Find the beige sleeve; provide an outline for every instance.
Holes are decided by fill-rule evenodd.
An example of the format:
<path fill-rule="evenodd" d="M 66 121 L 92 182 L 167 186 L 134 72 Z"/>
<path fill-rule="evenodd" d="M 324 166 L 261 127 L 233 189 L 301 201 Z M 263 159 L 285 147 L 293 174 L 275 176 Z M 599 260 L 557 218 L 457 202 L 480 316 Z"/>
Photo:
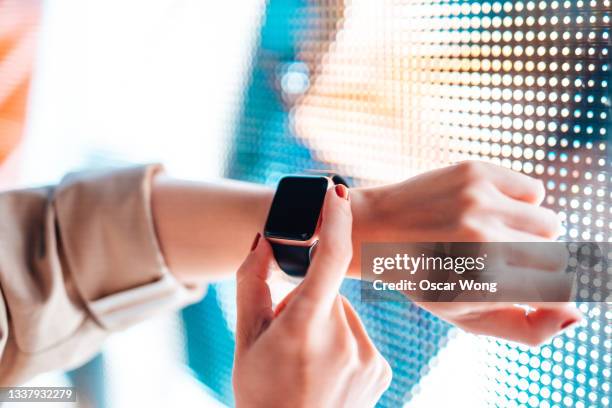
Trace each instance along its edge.
<path fill-rule="evenodd" d="M 73 367 L 85 361 L 97 352 L 108 334 L 160 312 L 179 308 L 200 298 L 203 292 L 202 288 L 187 287 L 176 281 L 166 267 L 156 238 L 150 205 L 151 178 L 160 168 L 156 165 L 115 170 L 71 174 L 57 186 L 0 193 L 0 386 L 20 384 L 40 372 Z"/>

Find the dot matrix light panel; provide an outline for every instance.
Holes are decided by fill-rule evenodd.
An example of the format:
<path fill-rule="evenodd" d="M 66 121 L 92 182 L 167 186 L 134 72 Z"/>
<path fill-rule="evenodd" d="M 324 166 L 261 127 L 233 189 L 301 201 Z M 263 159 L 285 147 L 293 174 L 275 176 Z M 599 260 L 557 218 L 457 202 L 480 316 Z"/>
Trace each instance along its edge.
<path fill-rule="evenodd" d="M 546 206 L 558 212 L 564 220 L 565 240 L 611 241 L 612 222 L 610 158 L 611 107 L 610 82 L 610 1 L 414 1 L 384 0 L 324 1 L 272 0 L 268 1 L 241 108 L 234 125 L 234 138 L 226 167 L 228 177 L 273 184 L 281 175 L 313 168 L 333 168 L 360 186 L 393 181 L 465 159 L 486 160 L 544 180 L 547 190 Z M 461 376 L 484 376 L 487 384 L 482 406 L 569 407 L 604 407 L 610 404 L 612 312 L 609 302 L 579 304 L 586 318 L 579 326 L 538 348 L 526 348 L 491 339 L 483 341 L 488 369 L 484 372 L 462 371 Z M 394 368 L 394 382 L 378 406 L 398 407 L 410 401 L 419 390 L 419 382 L 435 364 L 437 351 L 446 344 L 449 326 L 409 303 L 358 304 L 359 286 L 347 281 L 342 291 L 355 302 L 373 339 Z M 220 290 L 212 292 L 229 320 L 233 312 L 226 297 L 232 292 Z M 190 354 L 197 354 L 197 342 L 189 347 Z M 186 318 L 188 332 L 196 317 Z M 219 392 L 227 397 L 230 389 L 226 386 Z M 580 285 L 598 285 L 594 280 Z"/>

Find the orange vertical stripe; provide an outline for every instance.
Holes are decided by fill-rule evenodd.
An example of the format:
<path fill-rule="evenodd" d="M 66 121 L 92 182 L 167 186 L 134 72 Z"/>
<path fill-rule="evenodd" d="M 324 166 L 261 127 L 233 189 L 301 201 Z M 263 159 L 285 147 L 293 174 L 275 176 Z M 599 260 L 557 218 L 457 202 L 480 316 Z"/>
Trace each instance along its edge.
<path fill-rule="evenodd" d="M 0 0 L 0 163 L 6 158 L 22 138 L 26 117 L 27 102 L 35 51 L 36 36 L 40 12 L 40 0 Z"/>

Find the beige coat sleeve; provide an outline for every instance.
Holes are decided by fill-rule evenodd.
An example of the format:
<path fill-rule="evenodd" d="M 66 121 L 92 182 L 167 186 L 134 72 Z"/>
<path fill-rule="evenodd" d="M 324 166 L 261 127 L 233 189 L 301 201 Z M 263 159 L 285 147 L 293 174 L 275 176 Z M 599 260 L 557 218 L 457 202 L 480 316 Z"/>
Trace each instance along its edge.
<path fill-rule="evenodd" d="M 166 267 L 156 238 L 150 205 L 151 178 L 160 167 L 146 166 L 116 170 L 71 174 L 57 186 L 0 193 L 0 386 L 17 385 L 42 372 L 75 367 L 95 354 L 108 334 L 162 311 L 177 309 L 201 297 L 203 289 L 186 287 L 175 280 Z"/>

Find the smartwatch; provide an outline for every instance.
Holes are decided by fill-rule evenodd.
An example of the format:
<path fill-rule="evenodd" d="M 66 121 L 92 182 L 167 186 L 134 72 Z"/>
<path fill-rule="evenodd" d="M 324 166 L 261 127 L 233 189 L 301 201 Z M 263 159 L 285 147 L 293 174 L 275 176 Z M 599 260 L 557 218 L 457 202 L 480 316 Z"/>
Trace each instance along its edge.
<path fill-rule="evenodd" d="M 264 229 L 264 236 L 270 243 L 276 260 L 281 270 L 290 277 L 299 279 L 305 276 L 309 266 L 312 252 L 318 241 L 318 233 L 321 221 L 321 212 L 327 190 L 337 184 L 347 184 L 344 179 L 337 175 L 321 176 L 299 175 L 301 176 L 285 176 L 279 182 L 270 209 Z"/>

